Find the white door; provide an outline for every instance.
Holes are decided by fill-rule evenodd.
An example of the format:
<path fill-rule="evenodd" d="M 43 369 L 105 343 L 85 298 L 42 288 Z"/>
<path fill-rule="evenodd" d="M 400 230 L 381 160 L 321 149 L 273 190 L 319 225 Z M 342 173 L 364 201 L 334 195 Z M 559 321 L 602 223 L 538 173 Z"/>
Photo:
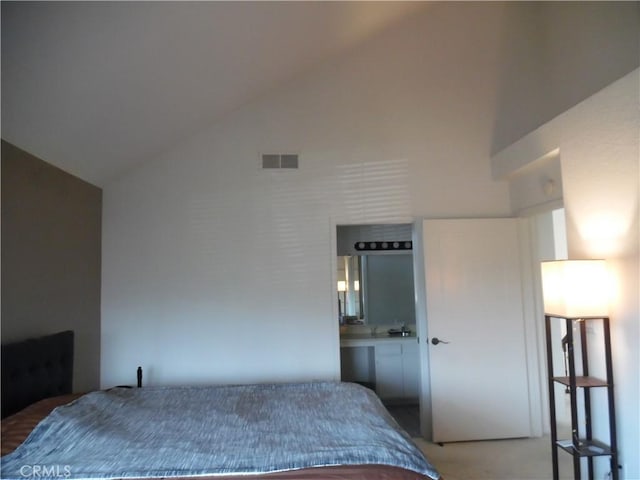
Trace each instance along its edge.
<path fill-rule="evenodd" d="M 426 220 L 423 225 L 427 313 L 432 404 L 433 440 L 439 442 L 525 437 L 530 435 L 529 402 L 518 234 L 516 219 L 459 219 L 453 220 Z M 434 344 L 436 337 L 441 343 Z"/>

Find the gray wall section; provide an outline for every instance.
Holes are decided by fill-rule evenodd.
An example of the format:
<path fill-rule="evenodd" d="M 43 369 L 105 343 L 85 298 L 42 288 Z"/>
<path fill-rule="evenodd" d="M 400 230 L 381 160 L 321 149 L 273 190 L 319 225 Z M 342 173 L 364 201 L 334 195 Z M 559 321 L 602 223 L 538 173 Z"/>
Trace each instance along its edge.
<path fill-rule="evenodd" d="M 1 268 L 2 320 L 1 325 L 2 343 L 14 341 L 70 329 L 75 331 L 74 391 L 84 391 L 98 388 L 100 371 L 100 311 L 102 190 L 67 173 L 2 140 L 1 195 Z"/>
<path fill-rule="evenodd" d="M 506 2 L 505 7 L 502 34 L 504 48 L 499 75 L 499 88 L 491 153 L 497 152 L 638 67 L 640 63 L 640 2 L 560 2 L 537 2 Z"/>

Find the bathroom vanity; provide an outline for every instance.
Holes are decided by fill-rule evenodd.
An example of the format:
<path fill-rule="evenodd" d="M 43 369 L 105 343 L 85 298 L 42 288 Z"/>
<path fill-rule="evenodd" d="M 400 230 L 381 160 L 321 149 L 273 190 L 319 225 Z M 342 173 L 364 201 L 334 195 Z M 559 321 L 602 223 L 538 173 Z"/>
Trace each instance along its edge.
<path fill-rule="evenodd" d="M 408 336 L 390 336 L 386 333 L 376 335 L 366 334 L 344 334 L 340 336 L 341 356 L 342 380 L 360 383 L 374 389 L 380 398 L 388 404 L 399 403 L 416 403 L 419 395 L 419 375 L 418 340 L 414 333 Z"/>
<path fill-rule="evenodd" d="M 337 227 L 337 281 L 338 319 L 340 324 L 341 368 L 341 380 L 356 382 L 372 388 L 386 404 L 399 403 L 418 403 L 420 378 L 418 343 L 415 333 L 405 336 L 389 336 L 388 330 L 399 330 L 401 326 L 415 332 L 416 313 L 415 309 L 414 262 L 411 246 L 413 224 L 396 224 L 391 225 L 346 225 Z M 402 244 L 410 247 L 393 250 Z"/>

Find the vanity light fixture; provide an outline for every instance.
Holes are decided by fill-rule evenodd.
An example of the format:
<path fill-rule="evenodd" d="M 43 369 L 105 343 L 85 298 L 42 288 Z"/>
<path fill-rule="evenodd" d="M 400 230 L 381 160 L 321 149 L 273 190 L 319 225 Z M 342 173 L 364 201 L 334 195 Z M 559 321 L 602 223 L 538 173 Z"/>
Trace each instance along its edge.
<path fill-rule="evenodd" d="M 384 251 L 391 251 L 412 250 L 412 241 L 373 241 L 367 242 L 359 241 L 361 242 L 356 242 L 354 246 L 357 251 L 373 251 L 377 250 Z"/>

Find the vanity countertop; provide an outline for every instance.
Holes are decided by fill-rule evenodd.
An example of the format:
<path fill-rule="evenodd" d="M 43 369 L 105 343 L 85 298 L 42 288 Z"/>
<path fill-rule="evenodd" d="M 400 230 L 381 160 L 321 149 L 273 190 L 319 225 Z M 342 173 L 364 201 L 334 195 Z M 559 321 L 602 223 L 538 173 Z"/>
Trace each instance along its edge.
<path fill-rule="evenodd" d="M 368 333 L 345 333 L 340 336 L 340 346 L 343 347 L 370 346 L 374 346 L 379 343 L 396 342 L 402 342 L 417 341 L 417 337 L 415 332 L 411 332 L 410 336 L 389 335 L 386 331 L 375 335 Z"/>

